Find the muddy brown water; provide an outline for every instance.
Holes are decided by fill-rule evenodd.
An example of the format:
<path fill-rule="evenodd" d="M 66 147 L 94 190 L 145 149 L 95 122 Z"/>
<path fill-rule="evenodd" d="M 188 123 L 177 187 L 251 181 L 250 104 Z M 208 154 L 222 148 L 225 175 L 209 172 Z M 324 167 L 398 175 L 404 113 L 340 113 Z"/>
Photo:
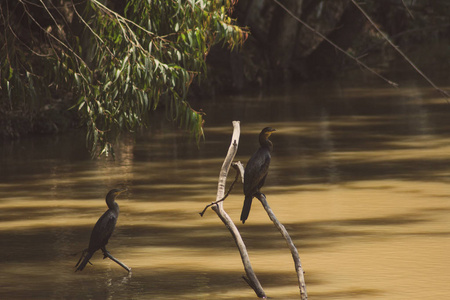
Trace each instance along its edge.
<path fill-rule="evenodd" d="M 310 299 L 447 299 L 450 294 L 450 164 L 449 121 L 450 105 L 431 89 L 416 82 L 410 82 L 398 89 L 371 81 L 354 84 L 347 82 L 316 82 L 293 87 L 244 95 L 217 97 L 203 107 L 207 113 L 205 126 L 206 140 L 198 147 L 169 126 L 156 126 L 133 139 L 125 137 L 117 147 L 116 161 L 105 159 L 91 160 L 85 148 L 83 133 L 74 133 L 63 136 L 26 138 L 1 144 L 0 205 L 0 299 L 255 299 L 254 293 L 241 278 L 244 273 L 238 252 L 228 231 L 210 209 L 202 219 L 197 213 L 215 198 L 219 170 L 231 140 L 232 120 L 241 120 L 241 139 L 236 159 L 245 163 L 257 146 L 257 134 L 265 125 L 278 129 L 272 136 L 274 151 L 270 172 L 263 190 L 274 212 L 290 233 L 300 253 Z M 269 220 L 258 202 L 254 203 L 246 225 L 238 224 L 242 202 L 242 185 L 237 184 L 224 207 L 237 224 L 247 245 L 253 267 L 267 295 L 273 299 L 297 299 L 299 295 L 292 258 L 283 240 Z M 117 198 L 122 213 L 107 249 L 115 256 L 133 269 L 130 275 L 98 252 L 83 272 L 73 272 L 78 256 L 73 254 L 87 247 L 91 229 L 98 218 L 106 209 L 104 198 L 110 188 L 127 186 L 129 191 Z M 231 170 L 228 184 L 235 177 Z"/>

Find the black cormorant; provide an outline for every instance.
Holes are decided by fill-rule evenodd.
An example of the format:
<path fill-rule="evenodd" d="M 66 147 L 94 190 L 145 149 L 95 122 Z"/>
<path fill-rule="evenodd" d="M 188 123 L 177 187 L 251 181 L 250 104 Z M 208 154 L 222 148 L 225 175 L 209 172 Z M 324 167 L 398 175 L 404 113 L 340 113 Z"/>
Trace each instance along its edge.
<path fill-rule="evenodd" d="M 119 206 L 115 201 L 115 197 L 127 189 L 113 189 L 108 192 L 106 198 L 106 202 L 109 209 L 99 218 L 92 231 L 88 248 L 84 250 L 82 255 L 80 259 L 75 267 L 77 267 L 76 271 L 80 270 L 81 271 L 83 270 L 90 259 L 97 250 L 101 249 L 104 255 L 104 258 L 109 257 L 111 258 L 108 252 L 105 247 L 115 228 L 119 213 Z M 81 259 L 83 261 L 80 263 Z M 82 259 L 84 255 L 84 259 Z"/>
<path fill-rule="evenodd" d="M 267 175 L 269 166 L 271 159 L 271 152 L 273 148 L 273 144 L 268 138 L 276 130 L 266 126 L 259 135 L 260 148 L 252 155 L 246 166 L 244 176 L 244 189 L 245 199 L 240 219 L 244 224 L 248 217 L 252 202 L 253 197 L 259 196 L 261 187 L 263 186 Z"/>

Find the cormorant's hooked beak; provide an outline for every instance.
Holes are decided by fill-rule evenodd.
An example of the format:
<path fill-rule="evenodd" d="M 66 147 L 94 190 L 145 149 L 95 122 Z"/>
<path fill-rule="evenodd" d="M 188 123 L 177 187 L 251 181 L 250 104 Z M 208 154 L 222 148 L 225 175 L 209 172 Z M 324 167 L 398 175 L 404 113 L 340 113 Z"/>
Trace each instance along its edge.
<path fill-rule="evenodd" d="M 122 193 L 126 191 L 128 191 L 128 189 L 126 188 L 122 188 L 124 189 L 119 189 L 115 194 L 116 196 L 121 194 Z"/>
<path fill-rule="evenodd" d="M 277 130 L 275 129 L 271 129 L 271 130 L 266 132 L 268 138 L 269 137 L 270 137 L 271 134 Z"/>

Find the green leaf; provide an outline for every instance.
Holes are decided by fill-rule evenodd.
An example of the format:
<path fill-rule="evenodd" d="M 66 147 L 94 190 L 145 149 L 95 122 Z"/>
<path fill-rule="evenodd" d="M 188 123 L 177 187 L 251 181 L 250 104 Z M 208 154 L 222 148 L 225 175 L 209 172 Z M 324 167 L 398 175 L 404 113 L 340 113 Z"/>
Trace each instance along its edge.
<path fill-rule="evenodd" d="M 8 65 L 4 64 L 0 73 L 2 87 L 9 99 L 24 99 L 31 105 L 36 102 L 44 101 L 55 88 L 74 94 L 73 108 L 77 108 L 78 112 L 85 123 L 87 144 L 92 152 L 105 154 L 114 153 L 111 144 L 117 134 L 124 130 L 133 130 L 137 126 L 145 125 L 152 117 L 147 112 L 163 106 L 171 117 L 198 137 L 202 132 L 202 117 L 189 107 L 187 94 L 192 80 L 206 75 L 205 53 L 207 49 L 218 43 L 228 44 L 232 47 L 239 46 L 245 35 L 243 30 L 236 26 L 227 14 L 234 4 L 234 0 L 213 1 L 207 0 L 170 1 L 164 0 L 128 0 L 121 11 L 114 11 L 114 6 L 105 6 L 104 1 L 88 1 L 84 12 L 79 11 L 80 31 L 65 30 L 66 38 L 53 45 L 51 40 L 45 41 L 45 52 L 38 55 L 29 52 L 23 53 L 21 41 L 13 37 L 5 44 L 6 33 L 0 36 L 1 45 L 9 45 L 0 49 L 0 58 L 8 57 Z M 48 36 L 48 32 L 39 32 L 39 28 L 29 14 L 23 14 L 23 22 L 38 30 L 28 46 L 38 53 L 42 49 L 39 36 Z M 59 11 L 39 9 L 40 2 L 35 0 L 38 12 L 46 14 L 38 17 L 50 20 L 60 20 Z M 80 35 L 73 34 L 81 31 Z"/>

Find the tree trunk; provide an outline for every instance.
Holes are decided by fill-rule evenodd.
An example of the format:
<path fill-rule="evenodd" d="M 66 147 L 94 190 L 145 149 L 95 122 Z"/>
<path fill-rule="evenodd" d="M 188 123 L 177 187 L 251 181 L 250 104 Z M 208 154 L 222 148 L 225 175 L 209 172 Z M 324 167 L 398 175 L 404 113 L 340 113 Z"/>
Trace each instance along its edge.
<path fill-rule="evenodd" d="M 297 21 L 283 9 L 277 5 L 272 20 L 269 35 L 269 52 L 271 64 L 274 71 L 275 78 L 278 78 L 280 74 L 282 79 L 288 79 L 290 76 L 290 66 L 297 43 L 298 33 L 300 26 L 299 22 Z M 303 0 L 291 1 L 283 1 L 283 5 L 295 15 L 295 16 L 300 17 L 302 13 L 302 8 Z"/>

